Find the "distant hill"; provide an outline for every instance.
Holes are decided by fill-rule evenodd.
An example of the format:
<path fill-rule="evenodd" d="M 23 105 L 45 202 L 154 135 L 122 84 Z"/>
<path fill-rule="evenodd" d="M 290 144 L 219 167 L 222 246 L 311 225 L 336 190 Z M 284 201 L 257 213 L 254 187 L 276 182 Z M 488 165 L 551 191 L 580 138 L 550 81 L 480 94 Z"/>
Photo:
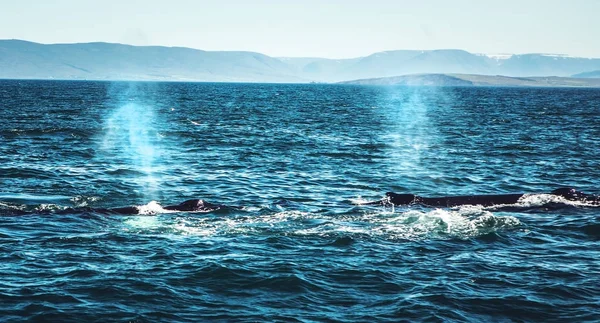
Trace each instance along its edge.
<path fill-rule="evenodd" d="M 441 74 L 415 74 L 413 75 L 407 75 L 399 76 L 357 80 L 340 82 L 342 84 L 374 85 L 394 85 L 417 86 L 473 86 L 473 82 L 453 75 Z"/>
<path fill-rule="evenodd" d="M 600 69 L 600 59 L 596 58 L 584 58 L 570 57 L 562 55 L 527 54 L 521 55 L 514 55 L 507 59 L 500 62 L 499 68 L 497 74 L 512 76 L 567 76 L 592 70 Z"/>
<path fill-rule="evenodd" d="M 212 81 L 223 82 L 306 82 L 307 80 L 298 77 L 290 66 L 277 59 L 259 53 L 247 52 L 212 52 L 186 48 L 150 46 L 135 46 L 105 43 L 63 44 L 46 45 L 16 40 L 1 40 L 0 45 L 0 78 L 57 79 L 124 80 Z"/>
<path fill-rule="evenodd" d="M 310 58 L 278 58 L 283 62 L 293 68 L 297 75 L 303 78 L 310 79 L 311 81 L 330 82 L 340 81 L 345 79 L 342 75 L 351 67 L 355 65 L 362 58 L 342 59 Z"/>
<path fill-rule="evenodd" d="M 41 44 L 19 40 L 0 40 L 0 78 L 31 79 L 139 80 L 180 81 L 249 82 L 336 82 L 350 80 L 388 77 L 411 74 L 438 74 L 442 75 L 457 74 L 504 75 L 515 77 L 558 76 L 585 75 L 587 71 L 600 71 L 600 59 L 576 58 L 559 55 L 535 54 L 488 56 L 455 49 L 427 50 L 401 50 L 380 52 L 364 57 L 345 59 L 307 58 L 275 58 L 260 53 L 239 51 L 206 51 L 181 47 L 139 46 L 105 43 L 59 44 Z M 447 82 L 457 81 L 448 78 Z"/>
<path fill-rule="evenodd" d="M 507 55 L 501 58 L 490 57 L 485 55 L 471 53 L 461 50 L 448 49 L 424 51 L 406 50 L 380 52 L 361 58 L 350 60 L 338 60 L 336 68 L 330 70 L 325 81 L 340 81 L 358 79 L 389 77 L 400 75 L 417 74 L 469 74 L 492 75 L 504 75 L 516 77 L 555 76 L 567 77 L 571 75 L 596 69 L 600 69 L 600 59 L 578 58 L 561 55 L 539 54 Z M 304 65 L 300 64 L 303 59 L 287 59 L 296 63 L 296 67 L 301 69 L 321 61 L 312 60 Z M 303 78 L 310 78 L 310 75 L 302 74 Z"/>
<path fill-rule="evenodd" d="M 374 85 L 390 85 L 413 86 L 478 86 L 482 87 L 489 86 L 522 87 L 589 87 L 600 88 L 600 79 L 571 78 L 565 77 L 514 77 L 467 74 L 415 74 L 400 76 L 357 80 L 341 82 L 343 84 Z"/>
<path fill-rule="evenodd" d="M 571 77 L 578 78 L 600 78 L 600 70 L 597 70 L 595 71 L 580 73 L 574 75 Z"/>

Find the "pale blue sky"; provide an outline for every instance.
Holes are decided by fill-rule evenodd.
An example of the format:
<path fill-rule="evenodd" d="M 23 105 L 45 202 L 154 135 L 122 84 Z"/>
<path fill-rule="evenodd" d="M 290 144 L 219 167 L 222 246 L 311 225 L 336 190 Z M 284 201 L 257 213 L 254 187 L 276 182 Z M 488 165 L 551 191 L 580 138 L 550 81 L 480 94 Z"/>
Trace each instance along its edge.
<path fill-rule="evenodd" d="M 21 39 L 44 43 L 63 43 L 101 41 L 145 45 L 181 46 L 209 50 L 240 50 L 255 51 L 274 56 L 312 56 L 338 58 L 364 56 L 378 51 L 398 49 L 435 49 L 458 48 L 477 53 L 559 53 L 588 57 L 600 57 L 600 0 L 424 0 L 420 1 L 392 0 L 309 0 L 299 1 L 254 0 L 250 1 L 234 0 L 209 1 L 197 0 L 107 0 L 101 1 L 79 0 L 0 0 L 0 39 Z"/>

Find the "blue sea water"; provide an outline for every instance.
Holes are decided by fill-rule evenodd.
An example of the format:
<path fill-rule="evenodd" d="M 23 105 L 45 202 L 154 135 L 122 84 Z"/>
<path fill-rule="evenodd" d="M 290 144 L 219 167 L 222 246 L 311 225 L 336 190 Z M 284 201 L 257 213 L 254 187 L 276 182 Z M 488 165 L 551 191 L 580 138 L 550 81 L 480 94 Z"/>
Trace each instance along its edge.
<path fill-rule="evenodd" d="M 596 322 L 600 320 L 600 207 L 565 202 L 544 193 L 568 185 L 589 193 L 600 194 L 600 91 L 587 89 L 381 87 L 338 85 L 65 82 L 61 81 L 4 81 L 0 81 L 0 322 L 197 322 L 201 321 L 280 322 Z M 449 208 L 360 206 L 360 202 L 378 200 L 388 191 L 427 196 L 534 192 L 512 209 L 475 206 Z M 240 207 L 205 213 L 170 212 L 160 207 L 193 198 Z M 107 215 L 94 209 L 138 205 L 144 214 L 128 216 Z"/>

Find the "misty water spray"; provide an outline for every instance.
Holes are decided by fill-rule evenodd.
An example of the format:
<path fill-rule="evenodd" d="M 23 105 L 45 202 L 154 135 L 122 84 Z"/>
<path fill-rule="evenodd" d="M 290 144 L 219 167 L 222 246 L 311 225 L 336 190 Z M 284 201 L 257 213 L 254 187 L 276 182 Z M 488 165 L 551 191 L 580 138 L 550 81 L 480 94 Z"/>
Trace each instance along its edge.
<path fill-rule="evenodd" d="M 129 94 L 130 98 L 122 100 L 106 120 L 103 148 L 111 157 L 113 171 L 123 178 L 126 185 L 133 185 L 132 189 L 145 198 L 155 199 L 159 182 L 155 172 L 158 153 L 157 133 L 155 129 L 155 117 L 153 107 L 138 99 L 136 95 Z"/>

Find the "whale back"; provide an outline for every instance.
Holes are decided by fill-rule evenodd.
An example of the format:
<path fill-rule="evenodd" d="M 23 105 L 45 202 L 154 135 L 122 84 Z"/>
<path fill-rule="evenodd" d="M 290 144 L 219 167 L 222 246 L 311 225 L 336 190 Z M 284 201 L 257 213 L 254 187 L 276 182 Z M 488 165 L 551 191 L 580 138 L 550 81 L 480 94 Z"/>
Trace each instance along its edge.
<path fill-rule="evenodd" d="M 221 208 L 221 206 L 207 202 L 201 199 L 191 199 L 183 202 L 177 205 L 166 206 L 165 209 L 169 210 L 184 211 L 190 212 L 199 211 L 203 211 L 205 212 L 217 210 Z"/>
<path fill-rule="evenodd" d="M 195 199 L 191 199 L 183 202 L 177 205 L 173 205 L 167 206 L 164 208 L 168 210 L 187 211 L 194 211 L 198 209 L 199 208 L 203 207 L 203 200 Z"/>
<path fill-rule="evenodd" d="M 561 188 L 553 190 L 551 193 L 554 195 L 560 196 L 565 198 L 565 199 L 574 201 L 581 200 L 586 198 L 587 194 L 584 193 L 576 190 L 572 188 L 564 187 L 566 188 Z"/>
<path fill-rule="evenodd" d="M 391 192 L 387 192 L 386 195 L 387 201 L 395 205 L 404 205 L 413 204 L 417 198 L 417 196 L 413 194 L 399 194 Z"/>
<path fill-rule="evenodd" d="M 578 201 L 590 203 L 596 205 L 600 205 L 600 196 L 596 195 L 589 194 L 583 193 L 585 192 L 578 191 L 572 188 L 560 188 L 551 192 L 552 194 L 564 197 L 565 199 L 573 201 Z"/>

